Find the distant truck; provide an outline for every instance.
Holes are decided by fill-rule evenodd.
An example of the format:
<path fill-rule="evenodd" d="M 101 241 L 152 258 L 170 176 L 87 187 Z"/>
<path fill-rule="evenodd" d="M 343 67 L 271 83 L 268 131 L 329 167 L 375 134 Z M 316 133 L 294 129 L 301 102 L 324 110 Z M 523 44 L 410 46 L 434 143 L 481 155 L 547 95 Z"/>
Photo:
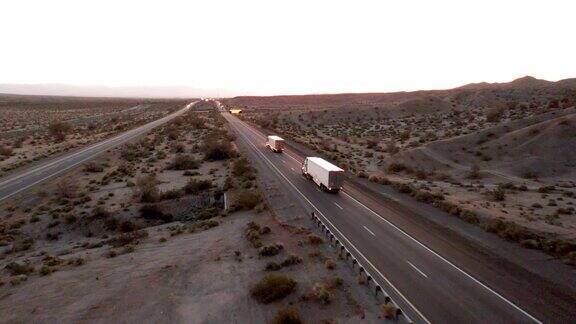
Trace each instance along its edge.
<path fill-rule="evenodd" d="M 322 190 L 330 192 L 337 192 L 341 189 L 344 179 L 344 170 L 319 157 L 306 157 L 302 165 L 302 173 L 305 177 L 314 181 Z"/>
<path fill-rule="evenodd" d="M 272 135 L 271 135 L 267 137 L 266 147 L 267 147 L 274 152 L 280 153 L 283 151 L 284 143 L 284 139 L 278 136 Z"/>

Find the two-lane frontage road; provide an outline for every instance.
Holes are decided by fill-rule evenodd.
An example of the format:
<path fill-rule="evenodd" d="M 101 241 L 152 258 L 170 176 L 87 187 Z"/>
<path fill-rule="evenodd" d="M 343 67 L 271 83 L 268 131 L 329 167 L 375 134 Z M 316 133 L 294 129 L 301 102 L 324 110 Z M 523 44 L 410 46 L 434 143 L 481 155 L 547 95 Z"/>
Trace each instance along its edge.
<path fill-rule="evenodd" d="M 344 190 L 338 194 L 330 194 L 317 190 L 316 186 L 302 177 L 300 168 L 303 157 L 291 150 L 287 150 L 282 154 L 273 153 L 264 146 L 266 137 L 256 129 L 227 113 L 223 114 L 237 134 L 237 139 L 251 159 L 262 160 L 267 169 L 261 171 L 275 176 L 285 192 L 291 195 L 294 201 L 299 203 L 310 212 L 314 211 L 349 250 L 366 268 L 385 289 L 410 318 L 415 322 L 450 323 L 513 323 L 540 322 L 538 319 L 509 299 L 460 268 L 452 261 L 442 256 L 383 216 L 377 208 L 366 204 L 358 197 L 362 193 Z"/>
<path fill-rule="evenodd" d="M 63 155 L 56 158 L 44 161 L 34 166 L 15 173 L 0 180 L 0 202 L 1 202 L 56 176 L 61 175 L 78 165 L 90 160 L 108 150 L 116 147 L 146 133 L 155 128 L 181 115 L 193 106 L 195 102 L 192 102 L 176 112 L 103 141 Z"/>

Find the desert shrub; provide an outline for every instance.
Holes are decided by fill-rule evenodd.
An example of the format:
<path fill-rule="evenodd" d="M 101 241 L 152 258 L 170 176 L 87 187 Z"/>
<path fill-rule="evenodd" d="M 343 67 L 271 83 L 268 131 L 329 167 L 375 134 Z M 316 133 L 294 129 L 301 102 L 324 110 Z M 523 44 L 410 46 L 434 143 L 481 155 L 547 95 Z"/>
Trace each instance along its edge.
<path fill-rule="evenodd" d="M 164 213 L 160 207 L 158 205 L 154 204 L 145 204 L 139 209 L 140 213 L 140 216 L 148 220 L 160 220 L 164 222 L 169 222 L 173 220 L 173 219 L 172 215 Z"/>
<path fill-rule="evenodd" d="M 175 199 L 179 198 L 183 196 L 183 194 L 182 190 L 178 189 L 173 189 L 171 190 L 165 191 L 161 193 L 160 198 L 162 200 L 168 200 Z"/>
<path fill-rule="evenodd" d="M 126 221 L 121 222 L 119 226 L 120 231 L 125 233 L 130 232 L 131 232 L 137 229 L 137 226 L 133 222 L 129 220 L 124 220 Z"/>
<path fill-rule="evenodd" d="M 282 249 L 283 249 L 283 245 L 279 244 L 271 244 L 273 245 L 269 245 L 261 247 L 259 251 L 259 255 L 262 256 L 273 256 L 279 254 Z"/>
<path fill-rule="evenodd" d="M 503 111 L 502 107 L 495 107 L 487 110 L 486 115 L 486 120 L 489 122 L 498 122 L 502 117 L 504 111 Z"/>
<path fill-rule="evenodd" d="M 333 286 L 342 286 L 344 284 L 344 280 L 340 277 L 334 277 L 332 281 Z"/>
<path fill-rule="evenodd" d="M 199 163 L 193 156 L 185 154 L 179 154 L 174 157 L 174 159 L 168 164 L 167 169 L 170 170 L 187 170 L 196 169 L 199 167 Z"/>
<path fill-rule="evenodd" d="M 202 192 L 211 188 L 212 187 L 212 183 L 208 180 L 200 180 L 192 178 L 188 182 L 184 188 L 184 191 L 188 194 L 198 194 Z"/>
<path fill-rule="evenodd" d="M 487 192 L 488 197 L 495 201 L 504 201 L 505 199 L 505 191 L 503 187 L 499 186 L 495 188 L 494 189 Z"/>
<path fill-rule="evenodd" d="M 127 233 L 123 233 L 109 240 L 109 243 L 111 246 L 116 248 L 125 246 L 129 244 L 138 244 L 140 240 L 141 240 L 148 237 L 148 232 L 144 230 L 138 230 L 140 231 L 135 231 Z"/>
<path fill-rule="evenodd" d="M 314 234 L 310 234 L 309 236 L 308 234 L 308 240 L 310 244 L 317 245 L 323 243 L 323 239 L 320 237 Z"/>
<path fill-rule="evenodd" d="M 250 210 L 254 208 L 262 201 L 262 197 L 260 193 L 256 191 L 252 190 L 244 189 L 239 189 L 241 190 L 234 191 L 232 196 L 233 198 L 233 202 L 231 205 L 231 210 Z"/>
<path fill-rule="evenodd" d="M 387 304 L 383 304 L 381 309 L 382 311 L 382 315 L 384 318 L 396 320 L 398 313 L 398 308 L 394 305 L 391 303 L 385 303 Z"/>
<path fill-rule="evenodd" d="M 150 176 L 139 177 L 136 182 L 136 188 L 135 186 L 136 195 L 141 202 L 154 202 L 158 201 L 160 197 L 160 193 L 158 187 L 158 181 L 155 175 L 148 175 Z"/>
<path fill-rule="evenodd" d="M 405 165 L 401 163 L 392 163 L 387 167 L 387 171 L 390 173 L 397 173 L 405 171 L 409 171 L 409 168 Z"/>
<path fill-rule="evenodd" d="M 12 148 L 5 146 L 0 146 L 0 156 L 7 156 L 5 157 L 11 156 L 13 152 Z"/>
<path fill-rule="evenodd" d="M 408 194 L 413 194 L 415 189 L 410 185 L 406 183 L 396 182 L 395 181 L 392 185 L 394 189 L 401 193 Z"/>
<path fill-rule="evenodd" d="M 299 313 L 297 309 L 293 308 L 281 308 L 277 313 L 272 320 L 271 324 L 302 324 L 303 322 Z"/>
<path fill-rule="evenodd" d="M 52 271 L 50 267 L 45 265 L 41 267 L 40 272 L 39 270 L 40 275 L 44 276 L 48 275 L 53 272 Z"/>
<path fill-rule="evenodd" d="M 478 224 L 480 223 L 480 219 L 476 213 L 472 211 L 466 210 L 462 210 L 459 215 L 460 218 L 469 223 L 474 224 Z"/>
<path fill-rule="evenodd" d="M 247 224 L 247 227 L 245 231 L 245 236 L 252 245 L 254 248 L 258 248 L 262 246 L 261 239 L 261 230 L 259 225 L 252 221 Z"/>
<path fill-rule="evenodd" d="M 217 140 L 214 135 L 207 137 L 203 144 L 202 149 L 204 153 L 204 159 L 208 161 L 226 160 L 234 156 L 234 152 L 231 143 L 225 139 L 221 140 Z"/>
<path fill-rule="evenodd" d="M 102 165 L 98 165 L 97 163 L 93 162 L 89 162 L 84 165 L 83 171 L 86 172 L 92 173 L 103 172 L 104 169 Z"/>
<path fill-rule="evenodd" d="M 274 274 L 268 274 L 263 278 L 254 286 L 251 288 L 250 292 L 253 298 L 254 298 L 260 302 L 265 304 L 284 298 L 295 290 L 297 283 L 292 279 L 284 275 Z"/>
<path fill-rule="evenodd" d="M 5 268 L 10 274 L 11 276 L 22 275 L 26 275 L 31 273 L 34 272 L 34 267 L 27 263 L 23 263 L 23 264 L 15 262 L 11 262 L 6 265 Z"/>
<path fill-rule="evenodd" d="M 507 240 L 515 242 L 519 242 L 523 240 L 538 239 L 538 235 L 526 228 L 512 222 L 507 221 L 499 219 L 492 219 L 482 223 L 486 231 L 497 234 L 499 236 Z"/>
<path fill-rule="evenodd" d="M 72 130 L 72 126 L 69 124 L 65 122 L 52 122 L 48 127 L 49 134 L 54 137 L 57 141 L 63 141 L 68 133 Z"/>
<path fill-rule="evenodd" d="M 319 301 L 323 304 L 328 304 L 331 302 L 332 298 L 331 294 L 328 288 L 322 283 L 315 283 L 312 290 L 312 295 L 314 299 Z"/>
<path fill-rule="evenodd" d="M 280 265 L 283 267 L 299 264 L 303 262 L 303 260 L 300 256 L 292 254 L 293 255 L 289 255 Z"/>
<path fill-rule="evenodd" d="M 538 177 L 537 173 L 533 171 L 527 171 L 523 173 L 522 177 L 529 179 L 537 179 Z"/>
<path fill-rule="evenodd" d="M 247 174 L 249 174 L 253 172 L 253 170 L 249 162 L 246 158 L 242 157 L 240 158 L 235 160 L 233 164 L 232 165 L 232 174 L 239 177 L 247 177 Z"/>
<path fill-rule="evenodd" d="M 277 271 L 281 269 L 282 267 L 281 265 L 275 262 L 268 262 L 265 269 L 267 271 Z"/>
<path fill-rule="evenodd" d="M 538 192 L 541 193 L 550 193 L 554 191 L 555 190 L 555 186 L 551 185 L 552 186 L 543 186 L 539 188 L 538 187 Z"/>
<path fill-rule="evenodd" d="M 472 179 L 478 179 L 481 177 L 480 170 L 479 166 L 477 165 L 473 165 L 470 170 L 470 171 L 467 176 L 467 178 Z"/>
<path fill-rule="evenodd" d="M 419 201 L 426 203 L 432 203 L 436 201 L 444 200 L 444 196 L 441 194 L 434 194 L 426 191 L 418 190 L 414 190 L 413 193 L 414 198 Z"/>
<path fill-rule="evenodd" d="M 93 208 L 92 213 L 92 217 L 98 219 L 104 219 L 110 217 L 111 214 L 110 213 L 107 209 L 102 206 L 97 206 Z"/>
<path fill-rule="evenodd" d="M 331 259 L 327 259 L 324 264 L 327 269 L 331 270 L 335 269 L 336 265 L 336 263 Z"/>
<path fill-rule="evenodd" d="M 69 178 L 64 178 L 58 182 L 56 187 L 56 191 L 57 195 L 61 198 L 73 198 L 76 196 L 78 189 L 78 185 Z"/>

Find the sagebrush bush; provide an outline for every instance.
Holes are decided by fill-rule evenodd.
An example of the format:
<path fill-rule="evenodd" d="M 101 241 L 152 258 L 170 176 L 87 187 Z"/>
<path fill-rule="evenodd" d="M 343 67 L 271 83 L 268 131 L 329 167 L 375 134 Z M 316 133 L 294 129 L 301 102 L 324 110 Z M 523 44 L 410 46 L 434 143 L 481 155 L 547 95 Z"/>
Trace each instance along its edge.
<path fill-rule="evenodd" d="M 148 176 L 141 177 L 136 180 L 136 194 L 140 201 L 149 203 L 158 201 L 160 197 L 160 193 L 158 187 L 158 181 L 155 175 L 150 175 Z"/>
<path fill-rule="evenodd" d="M 233 198 L 233 202 L 231 206 L 232 210 L 250 210 L 254 208 L 262 201 L 262 197 L 260 193 L 256 191 L 252 190 L 245 189 L 241 189 L 234 192 L 232 196 Z"/>
<path fill-rule="evenodd" d="M 265 304 L 284 298 L 295 290 L 297 282 L 290 278 L 284 275 L 274 274 L 268 274 L 263 278 L 254 286 L 251 288 L 250 292 L 253 298 L 254 298 L 260 302 Z"/>
<path fill-rule="evenodd" d="M 164 222 L 169 222 L 173 220 L 173 219 L 172 215 L 164 213 L 160 207 L 158 205 L 154 204 L 146 204 L 141 207 L 139 211 L 140 211 L 141 218 L 142 217 L 148 220 L 160 220 Z"/>
<path fill-rule="evenodd" d="M 302 324 L 303 322 L 299 313 L 297 309 L 291 307 L 289 308 L 283 308 L 279 310 L 272 320 L 271 324 Z"/>
<path fill-rule="evenodd" d="M 308 234 L 308 240 L 310 244 L 316 245 L 320 244 L 324 242 L 322 238 L 314 234 L 310 234 L 309 236 Z"/>
<path fill-rule="evenodd" d="M 193 178 L 188 181 L 188 182 L 184 188 L 184 191 L 188 194 L 198 194 L 202 192 L 211 188 L 212 187 L 212 183 L 208 180 L 200 180 Z"/>
<path fill-rule="evenodd" d="M 185 154 L 179 154 L 168 164 L 167 169 L 170 170 L 189 170 L 196 169 L 199 167 L 199 163 L 193 156 Z"/>
<path fill-rule="evenodd" d="M 281 244 L 271 244 L 273 245 L 269 245 L 261 247 L 259 251 L 259 255 L 262 256 L 273 256 L 279 254 L 283 247 Z"/>

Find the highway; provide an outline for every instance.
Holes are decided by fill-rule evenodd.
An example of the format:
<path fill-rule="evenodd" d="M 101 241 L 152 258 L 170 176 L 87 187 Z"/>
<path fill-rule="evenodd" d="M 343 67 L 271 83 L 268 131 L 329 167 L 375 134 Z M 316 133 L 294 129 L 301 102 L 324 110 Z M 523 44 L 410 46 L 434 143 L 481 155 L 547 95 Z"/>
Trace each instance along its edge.
<path fill-rule="evenodd" d="M 55 158 L 43 161 L 35 165 L 16 172 L 0 180 L 0 202 L 1 202 L 56 176 L 61 175 L 73 168 L 109 150 L 140 136 L 161 125 L 186 112 L 196 102 L 192 102 L 181 109 L 169 115 L 110 138 L 98 143 L 90 145 L 75 151 L 69 152 Z"/>
<path fill-rule="evenodd" d="M 486 257 L 459 245 L 435 230 L 426 228 L 386 206 L 385 200 L 366 196 L 356 187 L 345 183 L 343 191 L 338 194 L 324 193 L 301 175 L 301 161 L 305 158 L 289 148 L 281 154 L 273 153 L 265 147 L 266 136 L 255 128 L 226 112 L 221 112 L 237 135 L 237 142 L 250 159 L 260 160 L 265 167 L 259 174 L 274 177 L 291 199 L 310 213 L 314 211 L 336 236 L 367 270 L 384 288 L 410 319 L 418 323 L 521 323 L 564 322 L 574 315 L 549 310 L 553 306 L 540 299 L 545 295 L 538 295 L 539 291 L 529 283 L 511 277 L 496 266 L 485 261 Z M 519 298 L 531 307 L 529 311 L 518 304 Z M 543 318 L 539 318 L 531 313 L 537 310 Z M 497 291 L 490 283 L 501 285 Z M 569 310 L 573 304 L 568 303 L 565 307 Z M 509 297 L 500 292 L 504 290 Z"/>

